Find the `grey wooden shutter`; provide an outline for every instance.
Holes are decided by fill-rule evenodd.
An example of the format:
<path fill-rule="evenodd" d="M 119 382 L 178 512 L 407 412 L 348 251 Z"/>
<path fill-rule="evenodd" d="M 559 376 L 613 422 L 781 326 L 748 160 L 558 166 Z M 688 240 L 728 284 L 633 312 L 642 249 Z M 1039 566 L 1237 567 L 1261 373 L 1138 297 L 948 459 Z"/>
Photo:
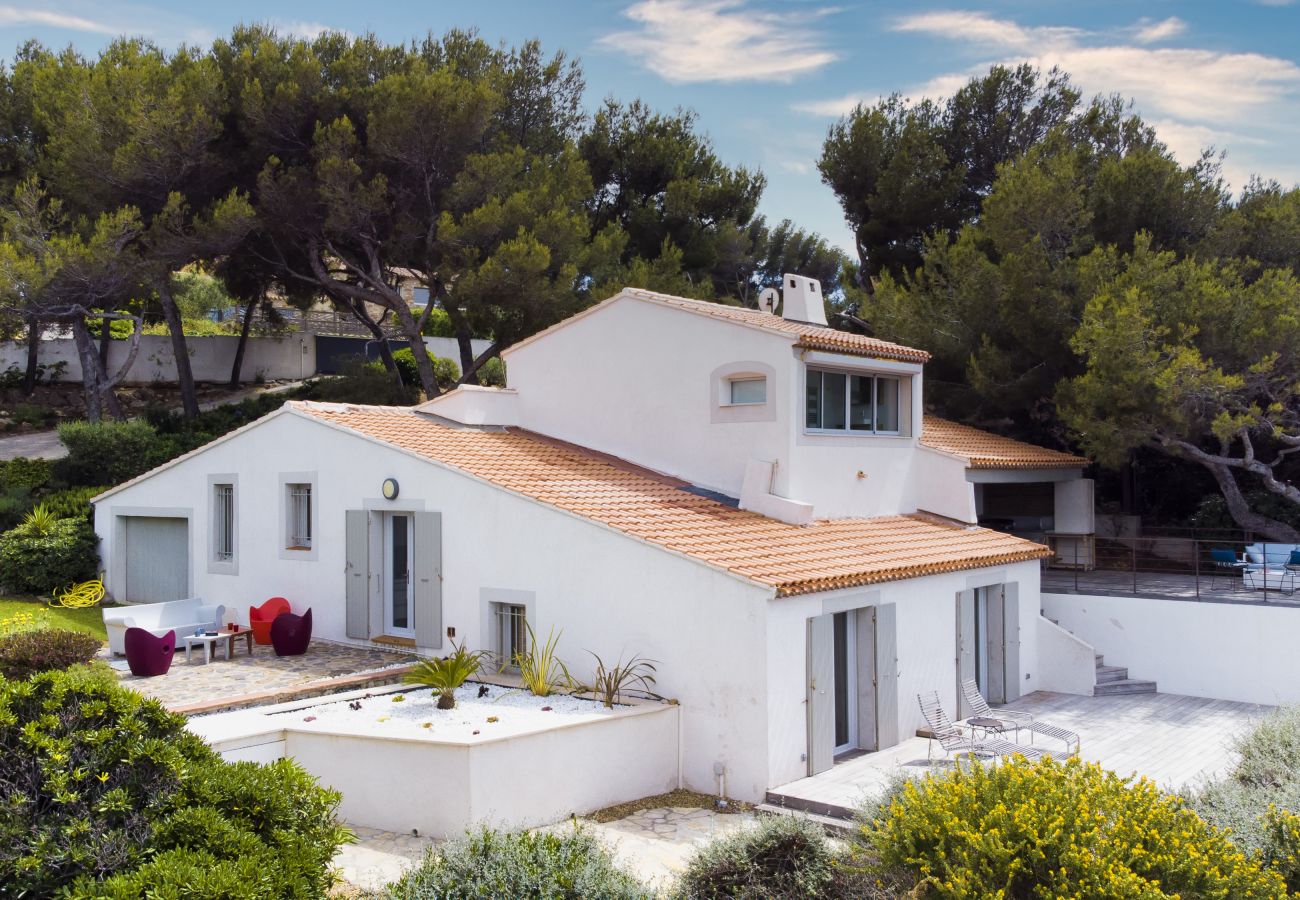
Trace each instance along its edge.
<path fill-rule="evenodd" d="M 370 635 L 370 600 L 368 511 L 364 510 L 345 510 L 345 580 L 346 636 L 355 639 L 368 639 Z"/>
<path fill-rule="evenodd" d="M 976 594 L 974 589 L 958 592 L 956 613 L 957 629 L 956 664 L 957 675 L 956 696 L 957 719 L 963 719 L 973 713 L 965 701 L 961 685 L 962 681 L 975 678 L 975 608 Z"/>
<path fill-rule="evenodd" d="M 807 630 L 808 686 L 807 702 L 808 716 L 808 752 L 809 774 L 814 775 L 832 768 L 834 760 L 835 726 L 834 616 L 829 614 L 808 619 Z"/>
<path fill-rule="evenodd" d="M 897 639 L 896 607 L 893 603 L 875 607 L 876 661 L 877 747 L 881 750 L 899 744 L 898 650 Z"/>
<path fill-rule="evenodd" d="M 1003 622 L 1005 646 L 1005 702 L 1011 702 L 1020 698 L 1020 687 L 1023 679 L 1020 662 L 1020 636 L 1018 583 L 1003 584 Z"/>
<path fill-rule="evenodd" d="M 877 674 L 875 625 L 875 608 L 858 608 L 856 616 L 857 670 L 853 675 L 857 685 L 858 711 L 858 748 L 867 751 L 878 750 L 877 715 Z"/>
<path fill-rule="evenodd" d="M 414 516 L 413 610 L 416 645 L 421 648 L 437 649 L 442 647 L 442 559 L 441 514 L 437 512 L 416 512 Z"/>

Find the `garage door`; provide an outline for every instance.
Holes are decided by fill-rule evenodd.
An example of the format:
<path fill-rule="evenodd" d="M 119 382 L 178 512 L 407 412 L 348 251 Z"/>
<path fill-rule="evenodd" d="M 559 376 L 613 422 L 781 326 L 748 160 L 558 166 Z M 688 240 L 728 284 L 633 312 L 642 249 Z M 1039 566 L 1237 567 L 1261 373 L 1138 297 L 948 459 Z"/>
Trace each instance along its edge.
<path fill-rule="evenodd" d="M 125 519 L 126 601 L 139 603 L 168 601 L 185 598 L 188 594 L 189 548 L 188 519 L 132 516 Z"/>

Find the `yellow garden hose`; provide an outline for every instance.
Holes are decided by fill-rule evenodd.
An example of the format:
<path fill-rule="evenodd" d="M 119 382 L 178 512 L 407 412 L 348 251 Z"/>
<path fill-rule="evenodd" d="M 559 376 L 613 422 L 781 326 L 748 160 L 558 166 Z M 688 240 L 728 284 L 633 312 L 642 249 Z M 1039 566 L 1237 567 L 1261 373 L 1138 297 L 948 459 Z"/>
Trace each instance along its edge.
<path fill-rule="evenodd" d="M 105 589 L 101 577 L 72 586 L 63 592 L 55 591 L 52 599 L 48 604 L 53 607 L 60 607 L 72 609 L 93 607 L 99 604 L 105 596 Z"/>

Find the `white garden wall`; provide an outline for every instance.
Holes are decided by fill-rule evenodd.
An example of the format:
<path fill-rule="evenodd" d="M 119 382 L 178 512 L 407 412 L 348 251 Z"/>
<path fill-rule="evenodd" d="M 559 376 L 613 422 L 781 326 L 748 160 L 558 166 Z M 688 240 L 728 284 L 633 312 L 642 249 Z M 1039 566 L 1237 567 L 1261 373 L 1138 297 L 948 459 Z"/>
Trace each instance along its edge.
<path fill-rule="evenodd" d="M 1131 678 L 1157 681 L 1160 692 L 1226 700 L 1267 704 L 1300 703 L 1300 654 L 1296 650 L 1300 627 L 1300 608 L 1263 605 L 1066 594 L 1042 594 L 1043 612 L 1105 655 L 1107 663 L 1127 667 Z"/>
<path fill-rule="evenodd" d="M 1095 648 L 1075 635 L 1055 624 L 1043 615 L 1034 615 L 1037 625 L 1038 639 L 1039 673 L 1038 686 L 1040 690 L 1088 696 L 1092 695 L 1096 680 Z"/>

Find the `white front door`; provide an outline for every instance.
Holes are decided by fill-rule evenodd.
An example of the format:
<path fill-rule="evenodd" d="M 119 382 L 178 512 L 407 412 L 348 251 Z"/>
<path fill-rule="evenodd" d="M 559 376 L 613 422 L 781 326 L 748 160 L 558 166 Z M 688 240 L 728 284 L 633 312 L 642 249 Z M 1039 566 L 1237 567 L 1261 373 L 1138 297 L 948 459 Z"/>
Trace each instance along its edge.
<path fill-rule="evenodd" d="M 392 513 L 384 515 L 384 575 L 385 633 L 392 636 L 414 637 L 412 582 L 413 547 L 412 536 L 412 516 L 404 513 Z"/>

